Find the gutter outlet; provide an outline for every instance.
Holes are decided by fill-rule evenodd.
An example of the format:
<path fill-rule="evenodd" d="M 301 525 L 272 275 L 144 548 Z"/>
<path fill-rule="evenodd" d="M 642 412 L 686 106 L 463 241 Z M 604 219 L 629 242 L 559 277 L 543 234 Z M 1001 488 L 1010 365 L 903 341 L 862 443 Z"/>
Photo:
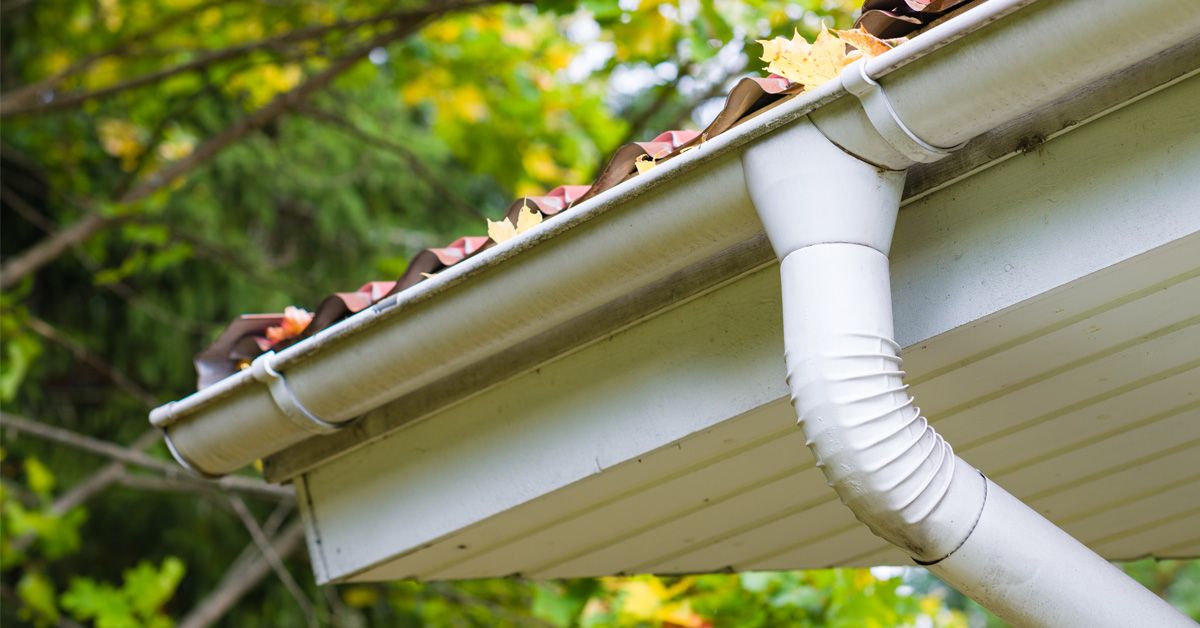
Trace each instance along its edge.
<path fill-rule="evenodd" d="M 833 489 L 863 524 L 1005 620 L 1020 626 L 1184 626 L 1193 624 L 1166 603 L 989 480 L 957 455 L 921 414 L 907 391 L 893 327 L 888 256 L 906 172 L 881 168 L 842 150 L 809 120 L 803 119 L 746 149 L 742 164 L 750 195 L 781 264 L 785 353 L 791 398 L 809 446 Z M 876 90 L 875 106 L 863 99 L 872 123 L 884 113 L 883 128 L 871 129 L 877 138 L 901 137 L 892 150 L 915 157 L 940 151 L 912 135 Z"/>

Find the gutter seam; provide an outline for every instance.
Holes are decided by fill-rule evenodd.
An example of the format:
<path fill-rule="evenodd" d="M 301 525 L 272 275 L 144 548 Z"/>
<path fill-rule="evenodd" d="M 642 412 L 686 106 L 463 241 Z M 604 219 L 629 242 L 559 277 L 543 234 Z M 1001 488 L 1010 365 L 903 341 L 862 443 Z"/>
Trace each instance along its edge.
<path fill-rule="evenodd" d="M 923 566 L 932 566 L 945 560 L 951 556 L 964 545 L 978 526 L 981 520 L 988 496 L 988 487 L 989 483 L 985 474 L 981 471 L 978 472 L 983 479 L 982 499 L 973 523 L 967 531 L 966 535 L 959 544 L 944 555 L 938 558 L 928 561 L 923 561 L 914 557 L 913 559 L 916 564 Z"/>

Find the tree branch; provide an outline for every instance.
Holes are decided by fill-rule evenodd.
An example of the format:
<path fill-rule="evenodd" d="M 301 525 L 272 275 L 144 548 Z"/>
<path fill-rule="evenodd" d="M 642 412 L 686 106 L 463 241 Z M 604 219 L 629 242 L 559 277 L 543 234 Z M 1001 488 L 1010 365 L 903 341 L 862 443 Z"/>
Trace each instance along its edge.
<path fill-rule="evenodd" d="M 287 488 L 268 484 L 260 480 L 237 476 L 229 476 L 214 480 L 203 479 L 191 474 L 175 464 L 160 460 L 141 452 L 105 441 L 0 411 L 0 425 L 36 437 L 162 473 L 168 477 L 182 481 L 222 489 L 245 492 L 280 499 L 294 499 L 294 492 Z"/>
<path fill-rule="evenodd" d="M 62 255 L 65 251 L 82 243 L 104 228 L 128 218 L 104 216 L 94 211 L 90 211 L 81 218 L 67 227 L 54 232 L 39 242 L 19 253 L 16 257 L 0 266 L 0 289 L 9 289 L 26 276 Z"/>
<path fill-rule="evenodd" d="M 53 90 L 66 78 L 79 74 L 102 59 L 123 54 L 135 45 L 150 38 L 168 28 L 209 9 L 229 2 L 231 0 L 208 0 L 168 16 L 155 25 L 139 32 L 105 50 L 88 56 L 45 79 L 13 89 L 0 95 L 0 115 L 11 106 L 17 114 L 23 109 L 36 109 L 42 96 L 46 94 L 53 94 Z"/>
<path fill-rule="evenodd" d="M 250 534 L 254 544 L 301 609 L 305 616 L 308 626 L 315 628 L 319 624 L 311 601 L 287 569 L 283 562 L 270 543 L 266 535 L 247 507 L 244 501 L 234 495 L 229 495 L 228 499 L 235 513 Z"/>
<path fill-rule="evenodd" d="M 441 183 L 437 175 L 430 170 L 421 159 L 403 145 L 365 131 L 344 117 L 309 104 L 304 104 L 297 109 L 314 120 L 331 126 L 363 142 L 396 154 L 438 194 L 440 200 L 447 201 L 465 215 L 478 219 L 485 218 L 484 214 L 452 190 Z"/>
<path fill-rule="evenodd" d="M 118 45 L 106 53 L 67 69 L 61 74 L 36 84 L 23 87 L 10 94 L 0 95 L 0 117 L 22 114 L 40 114 L 79 106 L 88 101 L 110 96 L 117 93 L 153 84 L 176 75 L 195 71 L 263 49 L 273 49 L 321 37 L 336 31 L 353 31 L 365 26 L 398 21 L 419 21 L 443 12 L 439 7 L 426 9 L 394 11 L 353 20 L 343 20 L 327 24 L 317 24 L 299 28 L 277 36 L 203 53 L 190 61 L 139 76 L 97 90 L 55 96 L 52 89 L 65 78 L 84 69 L 96 60 L 122 52 L 130 42 Z M 459 4 L 460 8 L 490 2 Z"/>
<path fill-rule="evenodd" d="M 326 68 L 295 88 L 277 96 L 270 102 L 204 142 L 187 157 L 151 174 L 116 200 L 121 204 L 138 202 L 207 162 L 224 150 L 254 131 L 270 123 L 289 110 L 296 107 L 368 55 L 373 50 L 409 35 L 417 30 L 430 18 L 454 11 L 496 4 L 506 0 L 467 0 L 462 2 L 442 4 L 426 9 L 364 18 L 363 22 L 404 21 L 402 25 L 378 35 L 334 61 Z M 107 217 L 92 211 L 70 226 L 55 233 L 17 255 L 15 259 L 0 266 L 0 289 L 8 289 L 22 279 L 58 257 L 66 250 L 81 243 L 99 231 L 126 217 Z M 529 0 L 514 0 L 515 5 Z"/>
<path fill-rule="evenodd" d="M 263 554 L 259 554 L 253 559 L 245 564 L 237 560 L 226 573 L 216 588 L 210 593 L 177 624 L 178 628 L 204 628 L 214 623 L 228 612 L 242 597 L 260 583 L 271 570 L 270 564 Z M 298 548 L 304 536 L 304 525 L 299 519 L 290 524 L 271 541 L 270 545 L 277 557 L 284 559 Z"/>
<path fill-rule="evenodd" d="M 45 321 L 35 316 L 30 316 L 26 321 L 27 326 L 40 336 L 70 351 L 78 361 L 87 365 L 102 375 L 116 386 L 149 408 L 155 407 L 160 402 L 156 397 L 106 361 L 76 341 L 70 338 Z"/>
<path fill-rule="evenodd" d="M 151 174 L 122 197 L 118 202 L 129 203 L 143 199 L 177 178 L 205 163 L 222 151 L 252 132 L 268 124 L 324 87 L 374 50 L 414 32 L 422 22 L 414 21 L 381 34 L 334 61 L 326 68 L 295 88 L 277 96 L 270 102 L 204 142 L 187 157 Z"/>

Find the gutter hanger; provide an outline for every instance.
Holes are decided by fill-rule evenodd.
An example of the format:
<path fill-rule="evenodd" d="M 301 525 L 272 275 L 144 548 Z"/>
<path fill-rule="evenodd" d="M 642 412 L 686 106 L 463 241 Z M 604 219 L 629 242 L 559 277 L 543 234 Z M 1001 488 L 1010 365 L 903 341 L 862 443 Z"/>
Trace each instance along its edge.
<path fill-rule="evenodd" d="M 938 89 L 913 90 L 900 71 L 882 85 L 872 77 L 871 68 L 896 63 L 885 55 L 844 68 L 840 83 L 859 100 L 858 107 L 844 99 L 747 148 L 742 157 L 748 189 L 781 265 L 785 350 L 791 398 L 809 446 L 833 489 L 863 524 L 1005 620 L 1021 626 L 1188 626 L 1193 622 L 962 461 L 928 423 L 909 396 L 893 331 L 888 255 L 908 165 L 942 159 L 972 137 L 1008 119 L 1009 104 L 1057 98 L 1092 78 L 1080 76 L 1130 59 L 1079 59 L 1075 53 L 1083 43 L 1105 41 L 1154 12 L 1180 21 L 1175 33 L 1184 38 L 1199 31 L 1200 5 L 1165 1 L 1138 4 L 1117 0 L 1086 3 L 1043 1 L 1013 16 L 1058 38 L 1028 41 L 1024 29 L 991 29 L 954 44 L 955 53 L 938 56 Z M 1033 80 L 1012 81 L 991 69 L 1033 43 L 1054 69 L 1040 69 Z M 948 100 L 976 117 L 932 135 L 925 134 L 945 112 L 938 105 Z M 986 20 L 1024 2 L 991 1 L 946 24 Z M 907 75 L 928 88 L 929 77 L 914 70 Z M 1054 14 L 1073 15 L 1070 23 L 1053 19 Z M 978 59 L 995 60 L 976 67 Z M 1124 51 L 1123 43 L 1107 49 Z"/>

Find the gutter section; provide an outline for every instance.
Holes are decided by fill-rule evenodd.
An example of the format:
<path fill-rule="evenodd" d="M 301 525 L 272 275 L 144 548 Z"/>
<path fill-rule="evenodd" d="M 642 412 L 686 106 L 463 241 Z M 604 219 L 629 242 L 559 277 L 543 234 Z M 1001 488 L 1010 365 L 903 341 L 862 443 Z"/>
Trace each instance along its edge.
<path fill-rule="evenodd" d="M 746 191 L 739 159 L 714 141 L 703 149 L 687 153 L 706 167 L 668 170 L 666 165 L 644 175 L 641 187 L 621 187 L 451 269 L 282 352 L 261 356 L 250 368 L 191 397 L 154 410 L 151 421 L 164 430 L 182 461 L 206 475 L 226 474 L 326 430 L 326 425 L 347 425 L 362 414 L 664 278 L 709 259 L 741 243 L 762 236 Z M 520 254 L 536 246 L 535 254 Z M 696 204 L 697 196 L 709 202 Z"/>

